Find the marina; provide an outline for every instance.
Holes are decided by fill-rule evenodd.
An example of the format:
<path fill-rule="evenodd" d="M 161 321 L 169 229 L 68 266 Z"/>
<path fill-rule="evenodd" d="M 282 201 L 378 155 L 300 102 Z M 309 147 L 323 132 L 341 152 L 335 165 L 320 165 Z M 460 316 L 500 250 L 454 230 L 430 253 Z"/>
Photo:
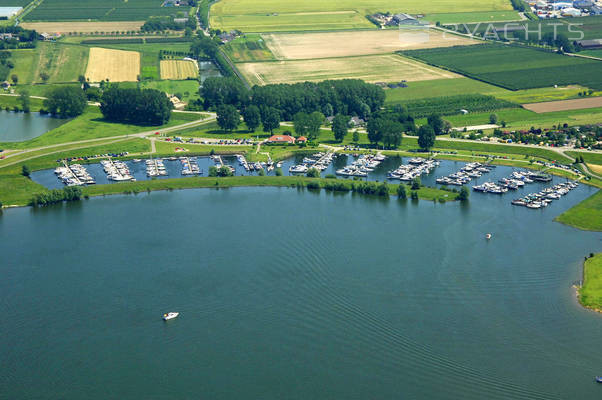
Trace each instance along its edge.
<path fill-rule="evenodd" d="M 168 176 L 168 174 L 162 159 L 149 159 L 145 161 L 146 167 L 146 173 L 148 177 Z"/>
<path fill-rule="evenodd" d="M 100 162 L 107 177 L 111 181 L 117 182 L 130 181 L 134 181 L 135 179 L 131 174 L 128 166 L 125 162 L 121 161 L 115 161 L 110 158 L 107 160 L 103 160 Z"/>
<path fill-rule="evenodd" d="M 367 177 L 369 173 L 374 171 L 387 157 L 379 153 L 375 155 L 370 154 L 366 155 L 362 155 L 358 157 L 351 164 L 346 166 L 343 168 L 336 170 L 336 175 L 344 176 L 349 177 Z"/>
<path fill-rule="evenodd" d="M 436 183 L 443 185 L 449 185 L 462 186 L 467 184 L 473 180 L 482 177 L 483 174 L 488 174 L 496 166 L 493 166 L 476 162 L 471 162 L 473 163 L 468 163 L 460 169 L 460 170 L 449 175 L 437 178 Z"/>
<path fill-rule="evenodd" d="M 316 153 L 310 156 L 305 156 L 301 163 L 289 166 L 289 172 L 295 174 L 305 173 L 312 168 L 316 169 L 321 172 L 326 170 L 330 165 L 333 161 L 335 154 L 332 152 L 325 152 L 327 153 L 319 152 L 321 153 Z M 270 162 L 273 166 L 273 163 L 270 158 Z"/>
<path fill-rule="evenodd" d="M 539 209 L 548 206 L 552 201 L 557 200 L 579 186 L 578 182 L 566 182 L 557 184 L 551 187 L 545 188 L 539 192 L 527 194 L 521 198 L 512 200 L 511 205 L 524 206 L 530 209 Z"/>
<path fill-rule="evenodd" d="M 202 171 L 199 167 L 196 161 L 196 157 L 180 157 L 180 159 L 182 166 L 182 170 L 181 174 L 184 176 L 195 175 L 202 175 Z"/>
<path fill-rule="evenodd" d="M 63 162 L 63 166 L 55 169 L 54 172 L 65 186 L 78 186 L 95 184 L 96 182 L 92 176 L 88 172 L 85 167 L 79 164 L 68 164 L 67 162 Z"/>
<path fill-rule="evenodd" d="M 414 159 L 409 160 L 408 164 L 404 164 L 400 165 L 396 170 L 391 171 L 387 174 L 388 179 L 396 179 L 402 181 L 410 181 L 422 175 L 431 173 L 436 167 L 440 165 L 440 162 L 433 159 L 412 158 Z"/>

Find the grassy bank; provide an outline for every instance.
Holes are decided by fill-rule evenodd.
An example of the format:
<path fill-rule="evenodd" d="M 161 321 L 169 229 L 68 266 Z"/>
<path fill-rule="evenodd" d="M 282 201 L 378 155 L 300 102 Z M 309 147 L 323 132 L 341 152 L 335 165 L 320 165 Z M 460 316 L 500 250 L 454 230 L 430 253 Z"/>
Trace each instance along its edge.
<path fill-rule="evenodd" d="M 555 221 L 584 230 L 597 231 L 602 231 L 602 191 L 595 192 L 596 193 L 557 217 Z"/>
<path fill-rule="evenodd" d="M 579 290 L 579 301 L 583 306 L 602 312 L 602 253 L 599 253 L 587 259 L 584 264 L 584 279 L 582 287 Z"/>
<path fill-rule="evenodd" d="M 82 188 L 85 196 L 97 196 L 119 194 L 131 194 L 161 190 L 174 190 L 194 188 L 219 188 L 242 187 L 261 186 L 306 188 L 317 184 L 321 189 L 326 189 L 334 183 L 340 183 L 345 189 L 339 191 L 352 191 L 353 185 L 358 185 L 363 182 L 350 180 L 319 178 L 309 178 L 301 176 L 237 176 L 220 178 L 204 177 L 162 179 L 91 186 Z M 458 194 L 434 188 L 423 187 L 417 191 L 419 199 L 442 202 L 455 200 Z M 396 196 L 398 185 L 387 184 L 389 195 Z M 409 197 L 410 189 L 407 185 L 407 192 Z"/>

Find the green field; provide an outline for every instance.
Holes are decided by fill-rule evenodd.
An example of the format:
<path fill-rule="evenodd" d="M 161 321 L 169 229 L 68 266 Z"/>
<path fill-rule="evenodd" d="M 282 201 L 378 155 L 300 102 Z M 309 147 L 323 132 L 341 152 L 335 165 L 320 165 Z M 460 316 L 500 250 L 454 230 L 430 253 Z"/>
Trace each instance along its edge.
<path fill-rule="evenodd" d="M 602 311 L 602 253 L 599 253 L 589 258 L 584 262 L 583 285 L 579 290 L 579 299 L 582 305 L 586 307 Z"/>
<path fill-rule="evenodd" d="M 266 45 L 264 39 L 258 34 L 247 34 L 242 37 L 240 37 L 231 42 L 228 43 L 223 47 L 228 56 L 235 62 L 262 61 L 268 61 L 276 59 L 270 50 Z"/>
<path fill-rule="evenodd" d="M 407 83 L 408 87 L 404 88 L 386 89 L 386 103 L 391 104 L 401 103 L 406 101 L 429 98 L 467 94 L 481 94 L 494 96 L 494 97 L 520 104 L 579 98 L 578 94 L 588 89 L 577 85 L 555 88 L 553 87 L 513 91 L 502 88 L 480 81 L 463 77 L 456 79 L 440 79 L 427 81 L 411 82 Z"/>
<path fill-rule="evenodd" d="M 179 113 L 172 113 L 172 117 L 168 124 L 158 127 L 143 127 L 136 125 L 106 122 L 103 118 L 98 108 L 90 106 L 86 112 L 82 115 L 57 128 L 29 141 L 0 143 L 0 148 L 9 149 L 22 149 L 33 148 L 55 144 L 82 140 L 118 136 L 153 130 L 158 130 L 172 126 L 181 124 L 199 119 L 199 116 L 195 114 Z"/>
<path fill-rule="evenodd" d="M 68 21 L 83 20 L 106 21 L 136 21 L 145 20 L 151 16 L 156 16 L 175 15 L 180 12 L 187 16 L 189 9 L 187 6 L 175 7 L 161 7 L 162 1 L 158 0 L 107 0 L 100 2 L 96 0 L 80 0 L 75 2 L 71 0 L 45 0 L 31 12 L 25 16 L 25 20 L 30 21 Z"/>
<path fill-rule="evenodd" d="M 437 97 L 422 99 L 418 99 L 396 102 L 406 107 L 409 113 L 415 118 L 422 118 L 434 114 L 445 116 L 460 114 L 462 109 L 474 112 L 488 112 L 497 111 L 502 109 L 515 108 L 519 107 L 518 104 L 495 98 L 496 97 L 480 94 L 471 94 L 467 95 L 461 95 Z"/>
<path fill-rule="evenodd" d="M 504 11 L 471 12 L 438 13 L 425 15 L 425 19 L 432 23 L 439 22 L 443 24 L 466 23 L 479 22 L 517 21 L 521 19 L 520 18 L 517 11 L 513 10 L 506 10 Z"/>
<path fill-rule="evenodd" d="M 492 11 L 511 11 L 510 2 L 505 0 L 486 0 L 472 1 L 462 0 L 454 2 L 447 0 L 435 0 L 431 1 L 409 0 L 401 3 L 390 0 L 335 0 L 328 2 L 313 0 L 305 0 L 286 2 L 275 0 L 223 0 L 215 3 L 211 8 L 210 19 L 212 27 L 224 30 L 237 29 L 248 32 L 297 31 L 369 28 L 376 28 L 365 16 L 378 12 L 403 12 L 413 14 L 429 14 L 446 13 L 452 8 L 456 16 L 452 17 L 465 22 L 470 16 L 461 17 L 456 14 L 477 12 L 486 14 Z"/>
<path fill-rule="evenodd" d="M 404 51 L 402 54 L 477 79 L 512 90 L 577 84 L 586 87 L 602 90 L 602 62 L 595 60 L 571 57 L 531 48 L 498 44 L 483 44 L 479 45 Z"/>
<path fill-rule="evenodd" d="M 596 194 L 586 199 L 574 207 L 568 210 L 556 218 L 556 221 L 584 230 L 597 231 L 602 231 L 602 191 L 599 190 Z"/>
<path fill-rule="evenodd" d="M 507 121 L 507 129 L 528 129 L 532 126 L 539 127 L 551 127 L 560 123 L 568 123 L 569 125 L 588 124 L 599 123 L 602 119 L 602 108 L 542 113 L 539 114 L 522 108 L 510 109 L 496 111 L 500 121 Z M 488 124 L 490 113 L 470 113 L 466 115 L 460 115 L 448 116 L 445 119 L 451 122 L 453 126 L 458 127 Z M 418 125 L 427 122 L 423 120 L 417 120 Z"/>

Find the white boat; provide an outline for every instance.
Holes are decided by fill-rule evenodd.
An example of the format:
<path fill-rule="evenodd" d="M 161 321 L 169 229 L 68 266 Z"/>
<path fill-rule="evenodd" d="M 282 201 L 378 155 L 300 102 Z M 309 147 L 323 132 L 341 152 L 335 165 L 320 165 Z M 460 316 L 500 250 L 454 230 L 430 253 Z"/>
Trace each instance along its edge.
<path fill-rule="evenodd" d="M 179 312 L 171 312 L 163 314 L 163 320 L 165 321 L 169 320 L 174 319 L 179 316 Z"/>

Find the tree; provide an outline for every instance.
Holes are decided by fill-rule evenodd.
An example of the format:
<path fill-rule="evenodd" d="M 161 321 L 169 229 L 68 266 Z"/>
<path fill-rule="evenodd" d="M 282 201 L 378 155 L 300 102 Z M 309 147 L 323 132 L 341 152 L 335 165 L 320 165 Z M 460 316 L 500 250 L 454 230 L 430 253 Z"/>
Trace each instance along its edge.
<path fill-rule="evenodd" d="M 18 75 L 14 74 L 12 74 L 11 77 L 11 79 L 14 85 L 17 85 L 18 81 Z"/>
<path fill-rule="evenodd" d="M 323 114 L 327 117 L 333 116 L 334 112 L 334 108 L 333 108 L 332 104 L 328 103 L 324 105 L 324 106 L 322 109 Z"/>
<path fill-rule="evenodd" d="M 217 110 L 217 122 L 220 128 L 228 132 L 232 132 L 239 126 L 240 122 L 240 115 L 238 111 L 234 106 L 230 105 L 220 105 Z"/>
<path fill-rule="evenodd" d="M 367 126 L 368 140 L 372 143 L 377 144 L 382 140 L 383 126 L 385 120 L 381 118 L 374 118 L 369 120 Z"/>
<path fill-rule="evenodd" d="M 496 125 L 498 121 L 498 117 L 497 114 L 494 113 L 490 115 L 489 118 L 490 123 L 495 125 L 495 123 Z"/>
<path fill-rule="evenodd" d="M 117 86 L 111 86 L 103 92 L 100 104 L 100 109 L 106 120 L 118 122 L 124 122 L 142 125 L 162 125 L 168 122 L 171 116 L 171 112 L 173 105 L 164 92 L 158 90 L 152 89 L 129 88 L 125 89 Z"/>
<path fill-rule="evenodd" d="M 433 147 L 435 143 L 436 136 L 433 127 L 430 125 L 424 125 L 419 128 L 418 134 L 418 144 L 420 148 L 427 151 Z"/>
<path fill-rule="evenodd" d="M 253 105 L 249 105 L 251 106 L 246 107 L 243 113 L 243 118 L 245 123 L 247 127 L 251 132 L 255 132 L 256 129 L 260 126 L 261 122 L 261 116 L 259 108 Z"/>
<path fill-rule="evenodd" d="M 302 135 L 306 135 L 308 132 L 309 126 L 309 116 L 307 113 L 303 112 L 299 112 L 294 115 L 293 120 L 293 127 L 296 134 L 300 136 Z"/>
<path fill-rule="evenodd" d="M 411 188 L 412 190 L 416 190 L 420 189 L 421 185 L 421 181 L 419 177 L 414 177 L 416 178 L 412 179 Z"/>
<path fill-rule="evenodd" d="M 87 99 L 83 90 L 79 87 L 67 86 L 60 86 L 50 90 L 47 95 L 47 98 L 44 102 L 44 106 L 47 111 L 53 115 L 57 115 L 62 118 L 72 118 L 82 114 L 87 106 Z"/>
<path fill-rule="evenodd" d="M 31 173 L 30 169 L 27 165 L 23 165 L 22 168 L 22 175 L 26 177 L 30 177 L 30 173 Z"/>
<path fill-rule="evenodd" d="M 40 77 L 45 84 L 49 78 L 49 75 L 45 72 L 43 72 L 39 74 Z"/>
<path fill-rule="evenodd" d="M 277 109 L 272 107 L 268 107 L 265 112 L 262 119 L 263 129 L 264 132 L 268 132 L 273 133 L 273 130 L 278 128 L 280 125 L 280 114 Z"/>
<path fill-rule="evenodd" d="M 461 201 L 467 201 L 470 193 L 467 187 L 463 186 L 462 187 L 458 195 L 457 199 Z"/>
<path fill-rule="evenodd" d="M 443 133 L 444 125 L 443 119 L 439 115 L 435 114 L 431 114 L 427 119 L 429 125 L 433 128 L 435 135 L 439 135 Z"/>
<path fill-rule="evenodd" d="M 397 188 L 397 195 L 399 199 L 406 199 L 407 197 L 407 192 L 406 187 L 404 184 L 400 184 Z"/>
<path fill-rule="evenodd" d="M 307 122 L 307 135 L 310 140 L 316 140 L 319 135 L 320 130 L 322 125 L 324 124 L 325 118 L 324 114 L 318 111 L 315 111 L 308 115 Z"/>
<path fill-rule="evenodd" d="M 225 104 L 233 105 L 238 108 L 241 108 L 248 103 L 248 91 L 239 79 L 232 77 L 210 77 L 205 80 L 200 90 L 200 97 L 203 98 L 205 110 Z"/>
<path fill-rule="evenodd" d="M 306 175 L 307 177 L 314 178 L 319 178 L 320 176 L 320 171 L 316 168 L 311 168 L 307 171 Z"/>
<path fill-rule="evenodd" d="M 342 142 L 348 131 L 349 117 L 341 114 L 337 114 L 334 118 L 332 124 L 332 131 L 334 135 L 335 141 Z"/>
<path fill-rule="evenodd" d="M 443 120 L 443 133 L 448 134 L 450 133 L 452 129 L 452 125 L 451 122 L 447 121 L 448 120 Z"/>
<path fill-rule="evenodd" d="M 356 129 L 353 133 L 353 134 L 352 138 L 353 142 L 357 144 L 358 143 L 360 138 L 359 133 Z"/>
<path fill-rule="evenodd" d="M 26 91 L 22 91 L 19 97 L 19 101 L 21 105 L 21 107 L 25 113 L 29 113 L 30 111 L 30 97 L 28 92 Z"/>

